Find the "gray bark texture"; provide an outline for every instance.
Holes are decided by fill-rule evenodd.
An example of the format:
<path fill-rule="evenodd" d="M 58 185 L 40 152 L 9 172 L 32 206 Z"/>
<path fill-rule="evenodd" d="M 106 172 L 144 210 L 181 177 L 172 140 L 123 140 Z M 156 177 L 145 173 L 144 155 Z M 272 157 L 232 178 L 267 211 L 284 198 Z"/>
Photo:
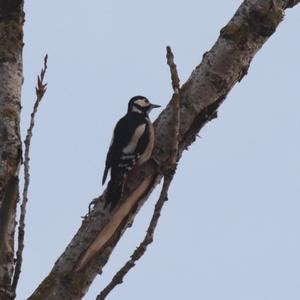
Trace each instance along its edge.
<path fill-rule="evenodd" d="M 16 205 L 18 197 L 18 171 L 21 160 L 20 121 L 21 99 L 21 88 L 23 79 L 22 66 L 23 30 L 24 15 L 23 10 L 23 1 L 19 0 L 0 0 L 0 299 L 9 299 L 11 281 L 13 273 L 14 261 L 14 241 L 16 210 Z"/>
<path fill-rule="evenodd" d="M 168 104 L 155 122 L 156 140 L 156 146 L 152 159 L 145 164 L 131 176 L 122 202 L 112 214 L 103 209 L 103 195 L 96 199 L 94 208 L 84 221 L 78 231 L 54 266 L 50 273 L 43 281 L 29 299 L 34 300 L 53 300 L 82 299 L 96 275 L 101 272 L 111 253 L 125 230 L 131 225 L 136 214 L 153 189 L 161 179 L 164 168 L 170 160 L 172 151 L 172 136 L 175 123 L 173 118 L 172 105 Z M 254 56 L 272 34 L 283 19 L 285 9 L 298 4 L 300 0 L 245 0 L 230 21 L 220 32 L 220 36 L 210 51 L 205 53 L 202 61 L 195 69 L 188 80 L 180 90 L 180 124 L 178 160 L 190 144 L 194 142 L 199 131 L 207 122 L 216 117 L 216 111 L 234 85 L 244 77 Z"/>

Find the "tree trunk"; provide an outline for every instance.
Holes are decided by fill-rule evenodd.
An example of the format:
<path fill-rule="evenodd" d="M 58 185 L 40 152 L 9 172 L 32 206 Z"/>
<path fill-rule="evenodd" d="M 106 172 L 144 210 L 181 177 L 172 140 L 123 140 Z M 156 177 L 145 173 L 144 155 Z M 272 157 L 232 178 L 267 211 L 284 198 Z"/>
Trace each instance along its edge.
<path fill-rule="evenodd" d="M 21 158 L 20 121 L 21 99 L 21 88 L 23 79 L 22 66 L 23 30 L 24 15 L 23 10 L 23 1 L 19 0 L 0 0 L 0 299 L 9 299 L 11 281 L 13 273 L 14 261 L 14 237 L 16 221 L 16 205 L 18 197 L 18 175 Z"/>

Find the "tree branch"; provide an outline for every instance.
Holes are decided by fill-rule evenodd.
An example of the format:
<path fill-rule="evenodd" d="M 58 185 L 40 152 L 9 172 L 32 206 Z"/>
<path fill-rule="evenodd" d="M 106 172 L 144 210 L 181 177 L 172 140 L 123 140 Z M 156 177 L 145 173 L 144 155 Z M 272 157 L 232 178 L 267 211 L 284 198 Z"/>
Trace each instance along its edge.
<path fill-rule="evenodd" d="M 46 91 L 47 85 L 48 84 L 44 84 L 44 78 L 47 68 L 47 64 L 48 54 L 44 58 L 44 65 L 37 79 L 36 94 L 36 98 L 30 120 L 30 123 L 24 143 L 25 144 L 24 165 L 24 183 L 22 199 L 19 222 L 18 233 L 18 248 L 16 254 L 16 262 L 12 284 L 11 291 L 15 294 L 21 270 L 23 258 L 22 257 L 24 247 L 25 225 L 26 207 L 28 200 L 28 192 L 30 181 L 30 164 L 29 166 L 30 158 L 30 146 L 33 133 L 33 128 L 35 124 L 35 117 L 40 103 Z"/>
<path fill-rule="evenodd" d="M 152 159 L 136 171 L 136 175 L 131 178 L 126 189 L 123 201 L 112 215 L 103 208 L 102 196 L 99 197 L 91 214 L 84 220 L 80 228 L 49 274 L 29 299 L 41 299 L 46 300 L 53 299 L 57 300 L 64 299 L 81 299 L 97 274 L 101 273 L 114 248 L 124 232 L 132 223 L 139 209 L 162 177 L 159 166 L 165 165 L 171 158 L 173 146 L 172 138 L 175 124 L 172 100 L 160 115 L 155 123 L 156 139 L 156 145 Z M 234 85 L 244 77 L 254 56 L 267 40 L 272 35 L 283 18 L 284 9 L 291 3 L 287 0 L 276 1 L 270 0 L 245 0 L 230 21 L 221 31 L 218 39 L 210 51 L 205 54 L 202 61 L 192 73 L 189 79 L 180 89 L 180 125 L 178 155 L 177 160 L 179 160 L 183 152 L 195 139 L 200 129 L 215 116 L 216 111 Z M 91 245 L 98 246 L 94 248 L 95 254 L 85 267 L 76 272 L 76 268 L 83 254 L 90 249 Z M 113 230 L 106 232 L 105 242 L 98 237 L 103 238 L 101 232 L 108 227 Z M 120 217 L 115 225 L 111 227 L 111 222 L 117 213 Z M 122 210 L 127 205 L 127 210 Z M 129 206 L 127 199 L 131 201 Z"/>
<path fill-rule="evenodd" d="M 168 175 L 164 175 L 164 181 L 162 189 L 159 198 L 157 202 L 145 237 L 138 247 L 131 256 L 131 259 L 125 263 L 125 264 L 115 275 L 111 281 L 101 292 L 97 297 L 96 300 L 104 300 L 107 296 L 117 285 L 122 283 L 125 276 L 135 265 L 135 264 L 145 253 L 149 244 L 153 242 L 154 231 L 155 231 L 164 203 L 168 200 L 168 192 L 171 182 L 173 178 L 173 172 Z"/>
<path fill-rule="evenodd" d="M 174 56 L 173 54 L 170 46 L 168 46 L 166 47 L 167 55 L 166 53 L 167 63 L 170 68 L 171 77 L 172 87 L 175 94 L 179 94 L 180 86 L 180 82 L 178 74 L 176 65 L 174 61 Z"/>

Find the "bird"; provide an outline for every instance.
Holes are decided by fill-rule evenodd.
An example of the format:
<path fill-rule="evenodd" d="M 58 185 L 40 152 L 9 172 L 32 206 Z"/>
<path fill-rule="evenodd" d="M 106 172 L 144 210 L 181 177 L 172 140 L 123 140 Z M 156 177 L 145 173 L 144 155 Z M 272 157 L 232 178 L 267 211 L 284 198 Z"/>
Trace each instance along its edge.
<path fill-rule="evenodd" d="M 134 167 L 141 165 L 150 159 L 154 145 L 154 141 L 155 139 L 153 126 L 149 118 L 149 114 L 152 109 L 160 107 L 160 105 L 152 104 L 145 96 L 133 96 L 128 103 L 128 109 L 126 115 L 119 120 L 114 128 L 111 143 L 106 158 L 104 171 L 102 181 L 102 185 L 104 185 L 109 171 L 110 171 L 110 180 L 108 183 L 105 195 L 104 210 L 108 205 L 110 212 L 114 209 L 121 198 L 126 180 Z"/>

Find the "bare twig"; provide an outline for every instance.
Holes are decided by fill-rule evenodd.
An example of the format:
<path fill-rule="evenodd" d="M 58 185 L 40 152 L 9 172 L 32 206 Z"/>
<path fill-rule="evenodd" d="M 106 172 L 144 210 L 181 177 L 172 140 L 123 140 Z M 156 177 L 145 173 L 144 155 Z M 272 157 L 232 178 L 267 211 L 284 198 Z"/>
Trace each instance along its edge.
<path fill-rule="evenodd" d="M 167 54 L 166 53 L 167 62 L 168 66 L 169 64 L 171 74 L 171 78 L 173 90 L 175 94 L 179 94 L 180 88 L 180 81 L 178 75 L 176 64 L 174 62 L 174 56 L 173 54 L 170 46 L 167 46 L 166 48 Z"/>
<path fill-rule="evenodd" d="M 167 60 L 167 64 L 169 65 L 170 69 L 172 85 L 174 93 L 173 94 L 172 98 L 173 118 L 173 125 L 174 133 L 171 157 L 170 161 L 170 165 L 172 165 L 175 170 L 177 161 L 178 153 L 179 134 L 180 128 L 179 129 L 180 123 L 180 82 L 178 74 L 176 65 L 174 61 L 174 56 L 172 50 L 170 46 L 166 46 L 167 54 L 166 56 Z"/>
<path fill-rule="evenodd" d="M 174 91 L 172 105 L 173 103 L 174 121 L 174 127 L 173 150 L 171 159 L 165 167 L 163 172 L 164 180 L 162 189 L 154 210 L 146 235 L 144 239 L 133 253 L 131 257 L 119 271 L 115 275 L 110 282 L 101 292 L 97 297 L 96 300 L 104 300 L 107 296 L 117 285 L 122 283 L 125 276 L 135 265 L 135 264 L 145 253 L 149 244 L 153 243 L 153 236 L 159 220 L 164 203 L 168 200 L 168 191 L 176 170 L 176 164 L 178 152 L 179 135 L 180 113 L 179 109 L 180 107 L 180 98 L 179 94 L 180 92 L 179 79 L 175 63 L 174 62 L 174 57 L 170 47 L 168 45 L 167 50 L 167 62 L 170 67 L 171 74 L 172 86 Z"/>
<path fill-rule="evenodd" d="M 30 181 L 30 167 L 29 165 L 30 157 L 29 153 L 30 149 L 30 145 L 33 132 L 33 128 L 35 123 L 35 116 L 37 112 L 40 103 L 45 93 L 48 85 L 44 83 L 44 78 L 47 68 L 47 63 L 48 55 L 46 55 L 44 59 L 44 64 L 39 75 L 37 79 L 36 94 L 36 98 L 30 120 L 30 124 L 27 133 L 26 137 L 24 141 L 25 146 L 24 163 L 24 184 L 22 198 L 22 202 L 20 212 L 19 224 L 18 229 L 18 248 L 16 254 L 16 262 L 12 284 L 11 290 L 15 293 L 21 271 L 22 263 L 22 257 L 24 246 L 25 225 L 26 207 L 28 200 L 28 192 Z"/>

